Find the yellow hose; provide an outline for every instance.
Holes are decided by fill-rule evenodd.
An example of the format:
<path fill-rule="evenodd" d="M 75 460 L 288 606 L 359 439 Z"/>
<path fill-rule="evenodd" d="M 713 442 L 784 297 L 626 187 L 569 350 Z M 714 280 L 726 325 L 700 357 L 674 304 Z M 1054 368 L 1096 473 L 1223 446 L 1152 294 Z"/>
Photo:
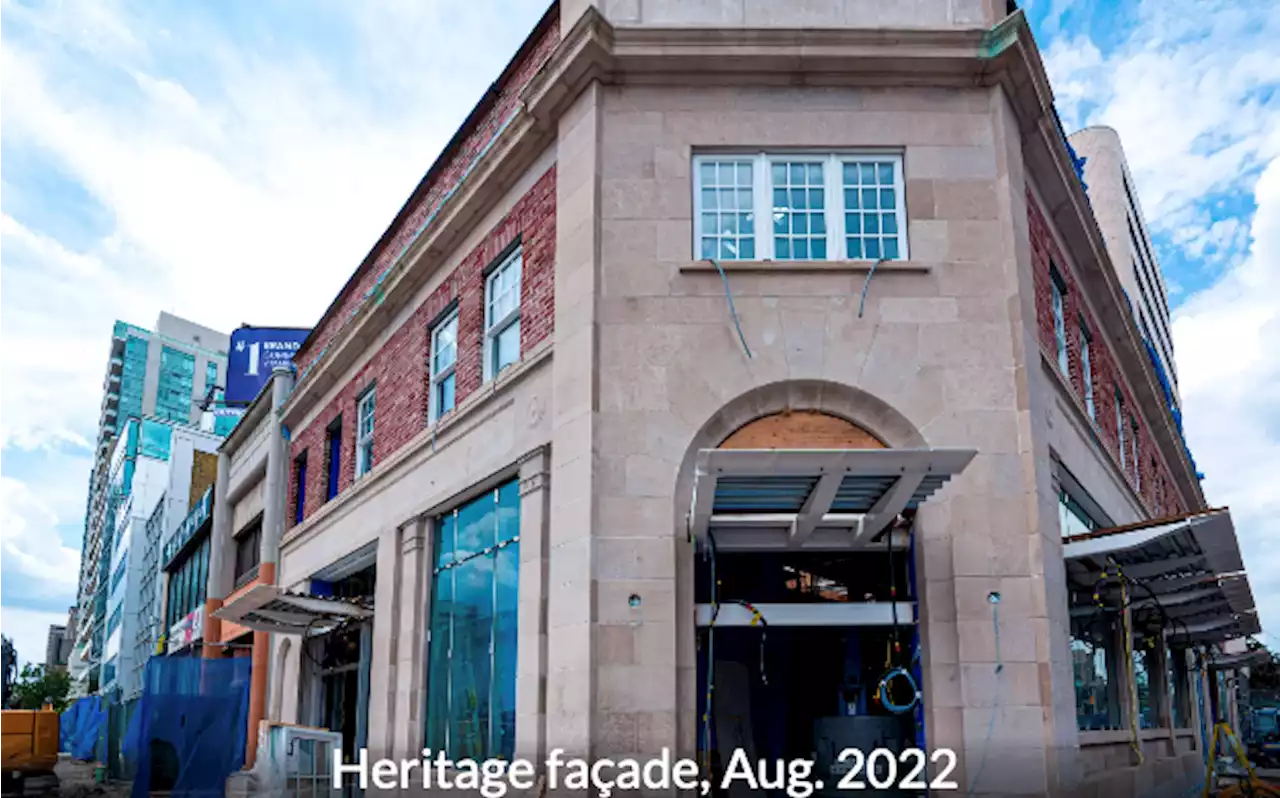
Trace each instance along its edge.
<path fill-rule="evenodd" d="M 1143 765 L 1144 757 L 1140 741 L 1140 727 L 1138 711 L 1138 698 L 1136 684 L 1136 677 L 1133 660 L 1133 652 L 1131 620 L 1128 605 L 1127 585 L 1123 578 L 1120 580 L 1121 598 L 1121 610 L 1127 678 L 1130 695 L 1130 705 L 1129 710 L 1131 730 L 1130 745 L 1137 757 L 1137 765 Z"/>

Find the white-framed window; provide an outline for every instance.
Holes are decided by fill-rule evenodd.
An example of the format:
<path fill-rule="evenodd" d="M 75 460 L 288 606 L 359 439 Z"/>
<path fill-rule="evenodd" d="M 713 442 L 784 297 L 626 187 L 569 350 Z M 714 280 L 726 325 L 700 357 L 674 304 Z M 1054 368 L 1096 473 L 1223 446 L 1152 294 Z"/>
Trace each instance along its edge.
<path fill-rule="evenodd" d="M 1136 489 L 1141 492 L 1141 462 L 1139 454 L 1139 431 L 1138 424 L 1135 417 L 1130 416 L 1130 420 L 1132 448 L 1132 455 L 1131 460 Z"/>
<path fill-rule="evenodd" d="M 454 408 L 456 393 L 456 373 L 458 313 L 456 309 L 433 329 L 431 341 L 431 366 L 429 412 L 429 421 L 433 422 Z"/>
<path fill-rule="evenodd" d="M 517 362 L 520 357 L 520 312 L 522 256 L 521 249 L 517 248 L 500 263 L 486 278 L 485 293 L 484 377 L 486 381 L 493 378 L 505 368 Z"/>
<path fill-rule="evenodd" d="M 373 446 L 375 415 L 375 389 L 370 389 L 360 397 L 357 406 L 356 452 L 355 475 L 357 479 L 368 473 L 373 465 Z"/>
<path fill-rule="evenodd" d="M 1086 410 L 1090 419 L 1096 421 L 1096 411 L 1094 397 L 1093 377 L 1091 363 L 1091 333 L 1082 318 L 1080 323 L 1081 345 L 1081 356 L 1083 391 Z"/>
<path fill-rule="evenodd" d="M 1069 362 L 1065 318 L 1065 289 L 1062 279 L 1052 263 L 1050 267 L 1051 301 L 1055 341 L 1056 357 L 1059 368 L 1063 375 L 1069 377 Z"/>
<path fill-rule="evenodd" d="M 1115 418 L 1117 429 L 1121 469 L 1127 469 L 1128 455 L 1127 451 L 1128 445 L 1126 437 L 1125 423 L 1123 402 L 1122 395 L 1117 387 L 1115 394 Z"/>
<path fill-rule="evenodd" d="M 706 154 L 694 156 L 694 257 L 702 259 L 737 260 L 906 260 L 908 254 L 901 154 L 889 153 L 796 153 Z"/>

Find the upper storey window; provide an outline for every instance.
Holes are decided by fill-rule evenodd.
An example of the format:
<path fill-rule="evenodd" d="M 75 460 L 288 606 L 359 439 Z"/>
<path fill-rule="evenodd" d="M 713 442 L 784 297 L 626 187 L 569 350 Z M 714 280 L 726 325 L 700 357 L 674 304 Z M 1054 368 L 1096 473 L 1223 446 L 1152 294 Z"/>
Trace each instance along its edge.
<path fill-rule="evenodd" d="M 373 445 L 375 414 L 375 390 L 371 388 L 364 393 L 357 403 L 357 427 L 355 475 L 357 479 L 368 473 L 373 468 Z"/>
<path fill-rule="evenodd" d="M 455 403 L 458 313 L 455 309 L 445 320 L 437 325 L 432 332 L 431 385 L 429 420 L 433 422 L 454 408 Z"/>
<path fill-rule="evenodd" d="M 1070 376 L 1069 366 L 1068 349 L 1065 318 L 1065 284 L 1055 267 L 1051 265 L 1051 305 L 1052 309 L 1057 363 L 1064 376 Z"/>
<path fill-rule="evenodd" d="M 694 158 L 694 217 L 695 257 L 728 260 L 895 260 L 908 258 L 901 155 L 891 154 L 823 153 L 761 154 L 749 155 L 701 155 Z"/>
<path fill-rule="evenodd" d="M 517 362 L 520 357 L 520 316 L 522 251 L 518 248 L 504 259 L 486 278 L 485 299 L 484 375 L 485 380 L 491 379 L 505 368 Z"/>

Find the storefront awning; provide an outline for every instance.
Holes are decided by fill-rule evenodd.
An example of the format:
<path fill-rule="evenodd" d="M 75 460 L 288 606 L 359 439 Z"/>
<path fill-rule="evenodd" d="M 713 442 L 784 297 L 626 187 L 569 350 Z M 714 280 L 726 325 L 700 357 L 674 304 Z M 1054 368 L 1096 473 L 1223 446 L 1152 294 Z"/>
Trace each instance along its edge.
<path fill-rule="evenodd" d="M 1229 510 L 1222 508 L 1171 518 L 1100 530 L 1064 539 L 1064 556 L 1069 579 L 1080 585 L 1094 585 L 1112 561 L 1134 585 L 1127 591 L 1133 607 L 1159 606 L 1172 628 L 1165 628 L 1165 634 L 1194 643 L 1210 643 L 1258 633 L 1256 609 L 1243 564 Z M 1101 598 L 1113 604 L 1120 587 L 1110 583 Z"/>
<path fill-rule="evenodd" d="M 372 616 L 372 610 L 360 603 L 345 599 L 288 593 L 273 585 L 259 584 L 212 613 L 217 617 L 256 631 L 289 634 L 320 634 L 328 631 L 345 621 L 362 619 Z"/>
<path fill-rule="evenodd" d="M 1234 669 L 1262 665 L 1271 659 L 1271 653 L 1263 648 L 1255 650 L 1217 656 L 1210 664 L 1210 669 Z"/>
<path fill-rule="evenodd" d="M 690 519 L 692 535 L 701 542 L 713 536 L 717 549 L 727 551 L 796 549 L 811 550 L 840 550 L 870 546 L 902 511 L 915 509 L 968 465 L 977 452 L 971 449 L 857 449 L 795 450 L 707 449 L 699 452 Z"/>
<path fill-rule="evenodd" d="M 1092 560 L 1099 571 L 1109 557 L 1114 559 L 1130 577 L 1146 579 L 1161 576 L 1179 575 L 1196 571 L 1221 575 L 1236 573 L 1244 569 L 1229 510 L 1223 508 L 1180 517 L 1110 528 L 1068 538 L 1064 542 L 1064 557 L 1069 560 Z"/>

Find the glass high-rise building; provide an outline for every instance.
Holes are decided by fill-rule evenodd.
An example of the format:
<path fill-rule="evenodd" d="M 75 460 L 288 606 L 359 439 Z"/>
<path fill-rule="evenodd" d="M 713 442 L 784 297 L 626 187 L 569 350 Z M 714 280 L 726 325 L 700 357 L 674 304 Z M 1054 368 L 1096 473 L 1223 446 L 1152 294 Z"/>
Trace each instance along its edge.
<path fill-rule="evenodd" d="M 103 391 L 94 464 L 90 475 L 78 597 L 77 633 L 70 666 L 76 692 L 89 692 L 97 689 L 108 635 L 107 605 L 111 595 L 113 532 L 122 513 L 127 514 L 127 494 L 112 486 L 131 484 L 135 457 L 124 456 L 113 481 L 112 454 L 118 447 L 124 454 L 131 446 L 115 447 L 117 438 L 145 418 L 181 425 L 198 425 L 202 417 L 200 401 L 211 394 L 218 399 L 224 385 L 229 344 L 228 335 L 163 312 L 152 331 L 118 320 L 113 327 Z M 216 420 L 223 427 L 234 426 L 235 418 Z M 225 435 L 230 430 L 214 428 L 213 432 Z"/>

